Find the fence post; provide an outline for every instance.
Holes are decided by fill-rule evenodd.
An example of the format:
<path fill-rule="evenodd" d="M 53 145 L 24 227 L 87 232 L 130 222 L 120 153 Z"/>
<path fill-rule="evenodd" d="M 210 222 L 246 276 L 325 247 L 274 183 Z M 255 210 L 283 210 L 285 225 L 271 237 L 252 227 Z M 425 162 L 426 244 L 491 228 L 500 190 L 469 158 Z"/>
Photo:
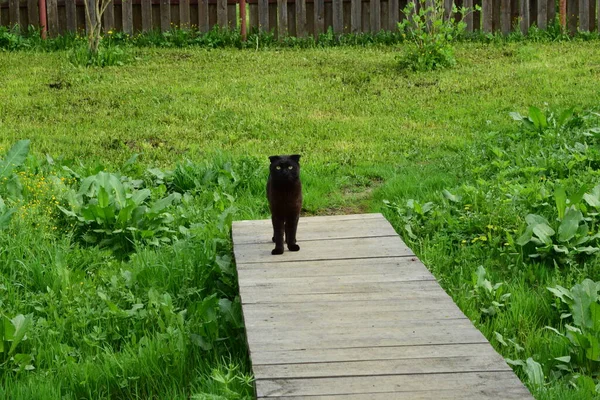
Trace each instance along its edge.
<path fill-rule="evenodd" d="M 529 0 L 519 0 L 521 1 L 520 6 L 520 19 L 521 19 L 520 23 L 521 31 L 523 35 L 527 35 L 528 34 L 529 24 Z"/>

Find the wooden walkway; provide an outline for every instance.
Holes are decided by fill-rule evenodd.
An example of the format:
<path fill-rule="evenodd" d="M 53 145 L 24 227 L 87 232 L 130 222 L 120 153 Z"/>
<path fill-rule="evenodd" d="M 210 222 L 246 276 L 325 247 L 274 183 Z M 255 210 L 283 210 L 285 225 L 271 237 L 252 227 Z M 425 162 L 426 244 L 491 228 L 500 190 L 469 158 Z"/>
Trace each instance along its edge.
<path fill-rule="evenodd" d="M 403 242 L 380 213 L 342 216 L 301 218 L 298 230 L 299 252 L 286 252 L 280 256 L 272 256 L 272 233 L 270 220 L 233 222 L 233 238 L 243 310 L 258 399 L 362 399 L 366 400 L 423 399 L 532 399 L 531 395 L 503 359 L 458 308 L 426 268 Z"/>

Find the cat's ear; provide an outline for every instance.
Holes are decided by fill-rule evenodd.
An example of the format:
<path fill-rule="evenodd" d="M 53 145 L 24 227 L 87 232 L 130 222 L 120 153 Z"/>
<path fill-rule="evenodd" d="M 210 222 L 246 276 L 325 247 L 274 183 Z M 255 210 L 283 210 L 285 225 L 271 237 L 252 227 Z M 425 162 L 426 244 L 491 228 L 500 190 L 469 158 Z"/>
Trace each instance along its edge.
<path fill-rule="evenodd" d="M 294 161 L 294 162 L 299 163 L 299 162 L 301 155 L 295 154 L 297 155 L 291 155 L 288 157 Z"/>
<path fill-rule="evenodd" d="M 280 160 L 281 157 L 279 156 L 270 156 L 269 158 L 272 164 L 273 163 L 277 161 Z"/>

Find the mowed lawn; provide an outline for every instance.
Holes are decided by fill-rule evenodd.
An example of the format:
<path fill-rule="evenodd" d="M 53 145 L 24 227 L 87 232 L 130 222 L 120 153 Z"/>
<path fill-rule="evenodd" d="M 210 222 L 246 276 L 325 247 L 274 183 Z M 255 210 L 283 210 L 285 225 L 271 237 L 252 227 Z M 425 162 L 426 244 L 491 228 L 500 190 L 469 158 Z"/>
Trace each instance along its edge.
<path fill-rule="evenodd" d="M 263 50 L 133 49 L 136 61 L 123 67 L 80 68 L 69 65 L 66 52 L 0 52 L 0 158 L 17 140 L 30 139 L 30 160 L 21 173 L 25 191 L 42 187 L 7 205 L 19 208 L 12 227 L 0 233 L 0 269 L 7 294 L 0 302 L 7 305 L 6 318 L 32 313 L 34 330 L 23 345 L 32 355 L 33 370 L 7 375 L 0 393 L 15 398 L 74 398 L 96 395 L 123 398 L 242 398 L 252 392 L 243 333 L 235 317 L 207 321 L 207 308 L 235 307 L 235 279 L 229 270 L 231 245 L 223 220 L 268 217 L 263 190 L 269 155 L 301 153 L 305 215 L 384 211 L 399 232 L 405 234 L 403 218 L 413 218 L 410 223 L 427 225 L 427 211 L 407 216 L 404 204 L 410 198 L 423 203 L 442 196 L 442 189 L 458 188 L 466 179 L 475 194 L 480 164 L 496 161 L 478 153 L 478 143 L 521 135 L 521 128 L 508 113 L 527 114 L 530 106 L 555 110 L 597 110 L 600 103 L 600 54 L 597 41 L 556 43 L 456 44 L 458 66 L 454 69 L 424 73 L 408 73 L 397 70 L 398 47 Z M 539 300 L 551 298 L 545 286 L 580 282 L 585 276 L 599 281 L 597 258 L 589 269 L 545 269 L 511 253 L 519 264 L 504 268 L 504 258 L 494 258 L 487 267 L 489 279 L 501 280 L 512 294 L 511 307 L 496 319 L 482 315 L 471 277 L 488 252 L 479 247 L 480 233 L 466 232 L 448 238 L 420 235 L 413 225 L 416 237 L 404 237 L 463 309 L 505 357 L 536 358 L 563 356 L 564 345 L 548 346 L 553 334 L 543 327 L 556 321 L 550 301 L 536 314 Z M 38 200 L 56 194 L 47 182 L 52 174 L 63 178 L 63 184 L 77 191 L 82 178 L 103 170 L 132 177 L 123 180 L 136 190 L 148 186 L 153 201 L 171 193 L 179 179 L 188 183 L 174 217 L 183 228 L 174 231 L 178 239 L 155 248 L 141 243 L 124 256 L 106 248 L 100 249 L 79 240 L 82 232 L 65 223 L 63 213 Z M 590 393 L 546 374 L 546 390 L 532 388 L 539 398 L 588 398 Z M 479 223 L 493 231 L 518 226 L 505 209 L 495 215 L 478 215 Z M 84 300 L 95 323 L 88 325 L 77 304 Z M 466 216 L 479 205 L 465 204 L 448 194 Z M 499 344 L 497 331 L 519 344 L 514 348 Z M 511 166 L 510 148 L 497 157 Z M 523 368 L 515 369 L 524 382 L 531 384 Z M 115 313 L 107 298 L 129 314 Z M 64 321 L 57 335 L 52 336 L 55 321 Z M 203 274 L 206 265 L 222 272 Z M 499 178 L 487 176 L 490 187 Z M 66 197 L 55 200 L 66 208 Z M 120 334 L 106 334 L 116 327 Z"/>

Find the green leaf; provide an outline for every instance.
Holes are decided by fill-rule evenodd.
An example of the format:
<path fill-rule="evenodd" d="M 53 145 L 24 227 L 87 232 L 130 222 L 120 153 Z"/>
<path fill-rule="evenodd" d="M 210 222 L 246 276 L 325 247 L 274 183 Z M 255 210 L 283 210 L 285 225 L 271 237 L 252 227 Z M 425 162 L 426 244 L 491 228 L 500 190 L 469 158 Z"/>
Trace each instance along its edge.
<path fill-rule="evenodd" d="M 600 185 L 598 185 L 593 188 L 591 192 L 583 195 L 583 199 L 591 206 L 595 208 L 600 208 Z"/>
<path fill-rule="evenodd" d="M 554 195 L 558 213 L 558 217 L 560 221 L 564 218 L 565 211 L 567 204 L 566 202 L 567 200 L 566 192 L 562 186 L 558 186 L 555 188 Z"/>
<path fill-rule="evenodd" d="M 12 146 L 2 161 L 0 161 L 0 177 L 5 177 L 16 167 L 22 165 L 26 158 L 28 154 L 29 150 L 30 140 L 20 140 Z"/>
<path fill-rule="evenodd" d="M 494 332 L 494 333 L 496 340 L 504 346 L 507 346 L 507 344 L 504 340 L 503 336 L 499 333 L 498 332 Z"/>
<path fill-rule="evenodd" d="M 456 203 L 461 201 L 461 196 L 455 195 L 449 192 L 448 190 L 444 189 L 442 192 L 445 198 L 451 201 Z"/>
<path fill-rule="evenodd" d="M 526 221 L 528 225 L 533 226 L 541 224 L 549 225 L 549 222 L 543 217 L 539 215 L 535 214 L 528 214 L 525 218 Z"/>
<path fill-rule="evenodd" d="M 581 284 L 576 284 L 571 290 L 571 292 L 573 299 L 572 311 L 574 323 L 579 327 L 583 327 L 589 329 L 594 329 L 594 320 L 592 319 L 591 304 L 598 301 L 598 292 L 600 284 L 597 284 L 593 281 L 589 279 L 585 279 Z"/>
<path fill-rule="evenodd" d="M 109 197 L 108 193 L 104 187 L 100 187 L 98 191 L 98 206 L 101 208 L 105 208 L 109 206 Z"/>
<path fill-rule="evenodd" d="M 150 207 L 149 212 L 153 214 L 158 214 L 171 205 L 173 202 L 178 201 L 181 199 L 181 194 L 177 193 L 173 193 L 168 196 L 164 198 L 158 200 Z"/>
<path fill-rule="evenodd" d="M 565 356 L 561 357 L 556 357 L 555 360 L 565 363 L 570 363 L 571 359 L 571 357 L 569 356 Z"/>
<path fill-rule="evenodd" d="M 590 305 L 590 310 L 591 318 L 593 322 L 593 330 L 596 332 L 600 332 L 600 303 L 596 302 L 595 302 Z"/>
<path fill-rule="evenodd" d="M 546 117 L 541 110 L 536 107 L 532 106 L 529 109 L 529 116 L 535 127 L 537 129 L 541 131 L 544 129 L 548 126 Z"/>
<path fill-rule="evenodd" d="M 137 206 L 141 205 L 148 197 L 150 197 L 151 193 L 149 189 L 143 189 L 134 192 L 131 198 L 135 204 Z"/>
<path fill-rule="evenodd" d="M 559 285 L 555 286 L 557 287 L 552 288 L 548 287 L 547 289 L 551 292 L 557 297 L 561 299 L 562 302 L 568 305 L 574 304 L 573 303 L 573 298 L 571 292 L 567 289 Z"/>
<path fill-rule="evenodd" d="M 544 224 L 539 224 L 534 226 L 533 228 L 533 232 L 543 243 L 548 244 L 552 244 L 552 240 L 551 238 L 555 233 L 555 232 L 549 225 L 542 223 Z"/>
<path fill-rule="evenodd" d="M 587 338 L 590 346 L 586 350 L 586 358 L 593 361 L 600 361 L 600 341 L 599 337 L 592 333 L 588 333 Z"/>
<path fill-rule="evenodd" d="M 530 357 L 526 361 L 524 369 L 529 378 L 529 382 L 535 387 L 539 387 L 543 386 L 544 382 L 544 374 L 541 365 Z"/>
<path fill-rule="evenodd" d="M 0 230 L 6 229 L 9 225 L 13 215 L 16 211 L 16 209 L 12 208 L 14 209 L 9 209 L 4 211 L 0 211 Z M 1 197 L 0 200 L 1 202 Z"/>
<path fill-rule="evenodd" d="M 26 335 L 33 323 L 33 319 L 31 315 L 26 316 L 19 314 L 10 320 L 14 328 L 14 332 L 10 349 L 8 355 L 13 354 L 16 348 L 21 341 L 26 339 Z"/>
<path fill-rule="evenodd" d="M 558 240 L 561 242 L 565 242 L 569 241 L 574 238 L 579 226 L 579 222 L 583 221 L 583 216 L 581 212 L 572 208 L 570 208 L 566 213 L 558 229 Z"/>
<path fill-rule="evenodd" d="M 517 239 L 515 243 L 521 246 L 524 246 L 531 241 L 533 233 L 533 229 L 532 226 L 528 226 L 524 233 Z"/>

